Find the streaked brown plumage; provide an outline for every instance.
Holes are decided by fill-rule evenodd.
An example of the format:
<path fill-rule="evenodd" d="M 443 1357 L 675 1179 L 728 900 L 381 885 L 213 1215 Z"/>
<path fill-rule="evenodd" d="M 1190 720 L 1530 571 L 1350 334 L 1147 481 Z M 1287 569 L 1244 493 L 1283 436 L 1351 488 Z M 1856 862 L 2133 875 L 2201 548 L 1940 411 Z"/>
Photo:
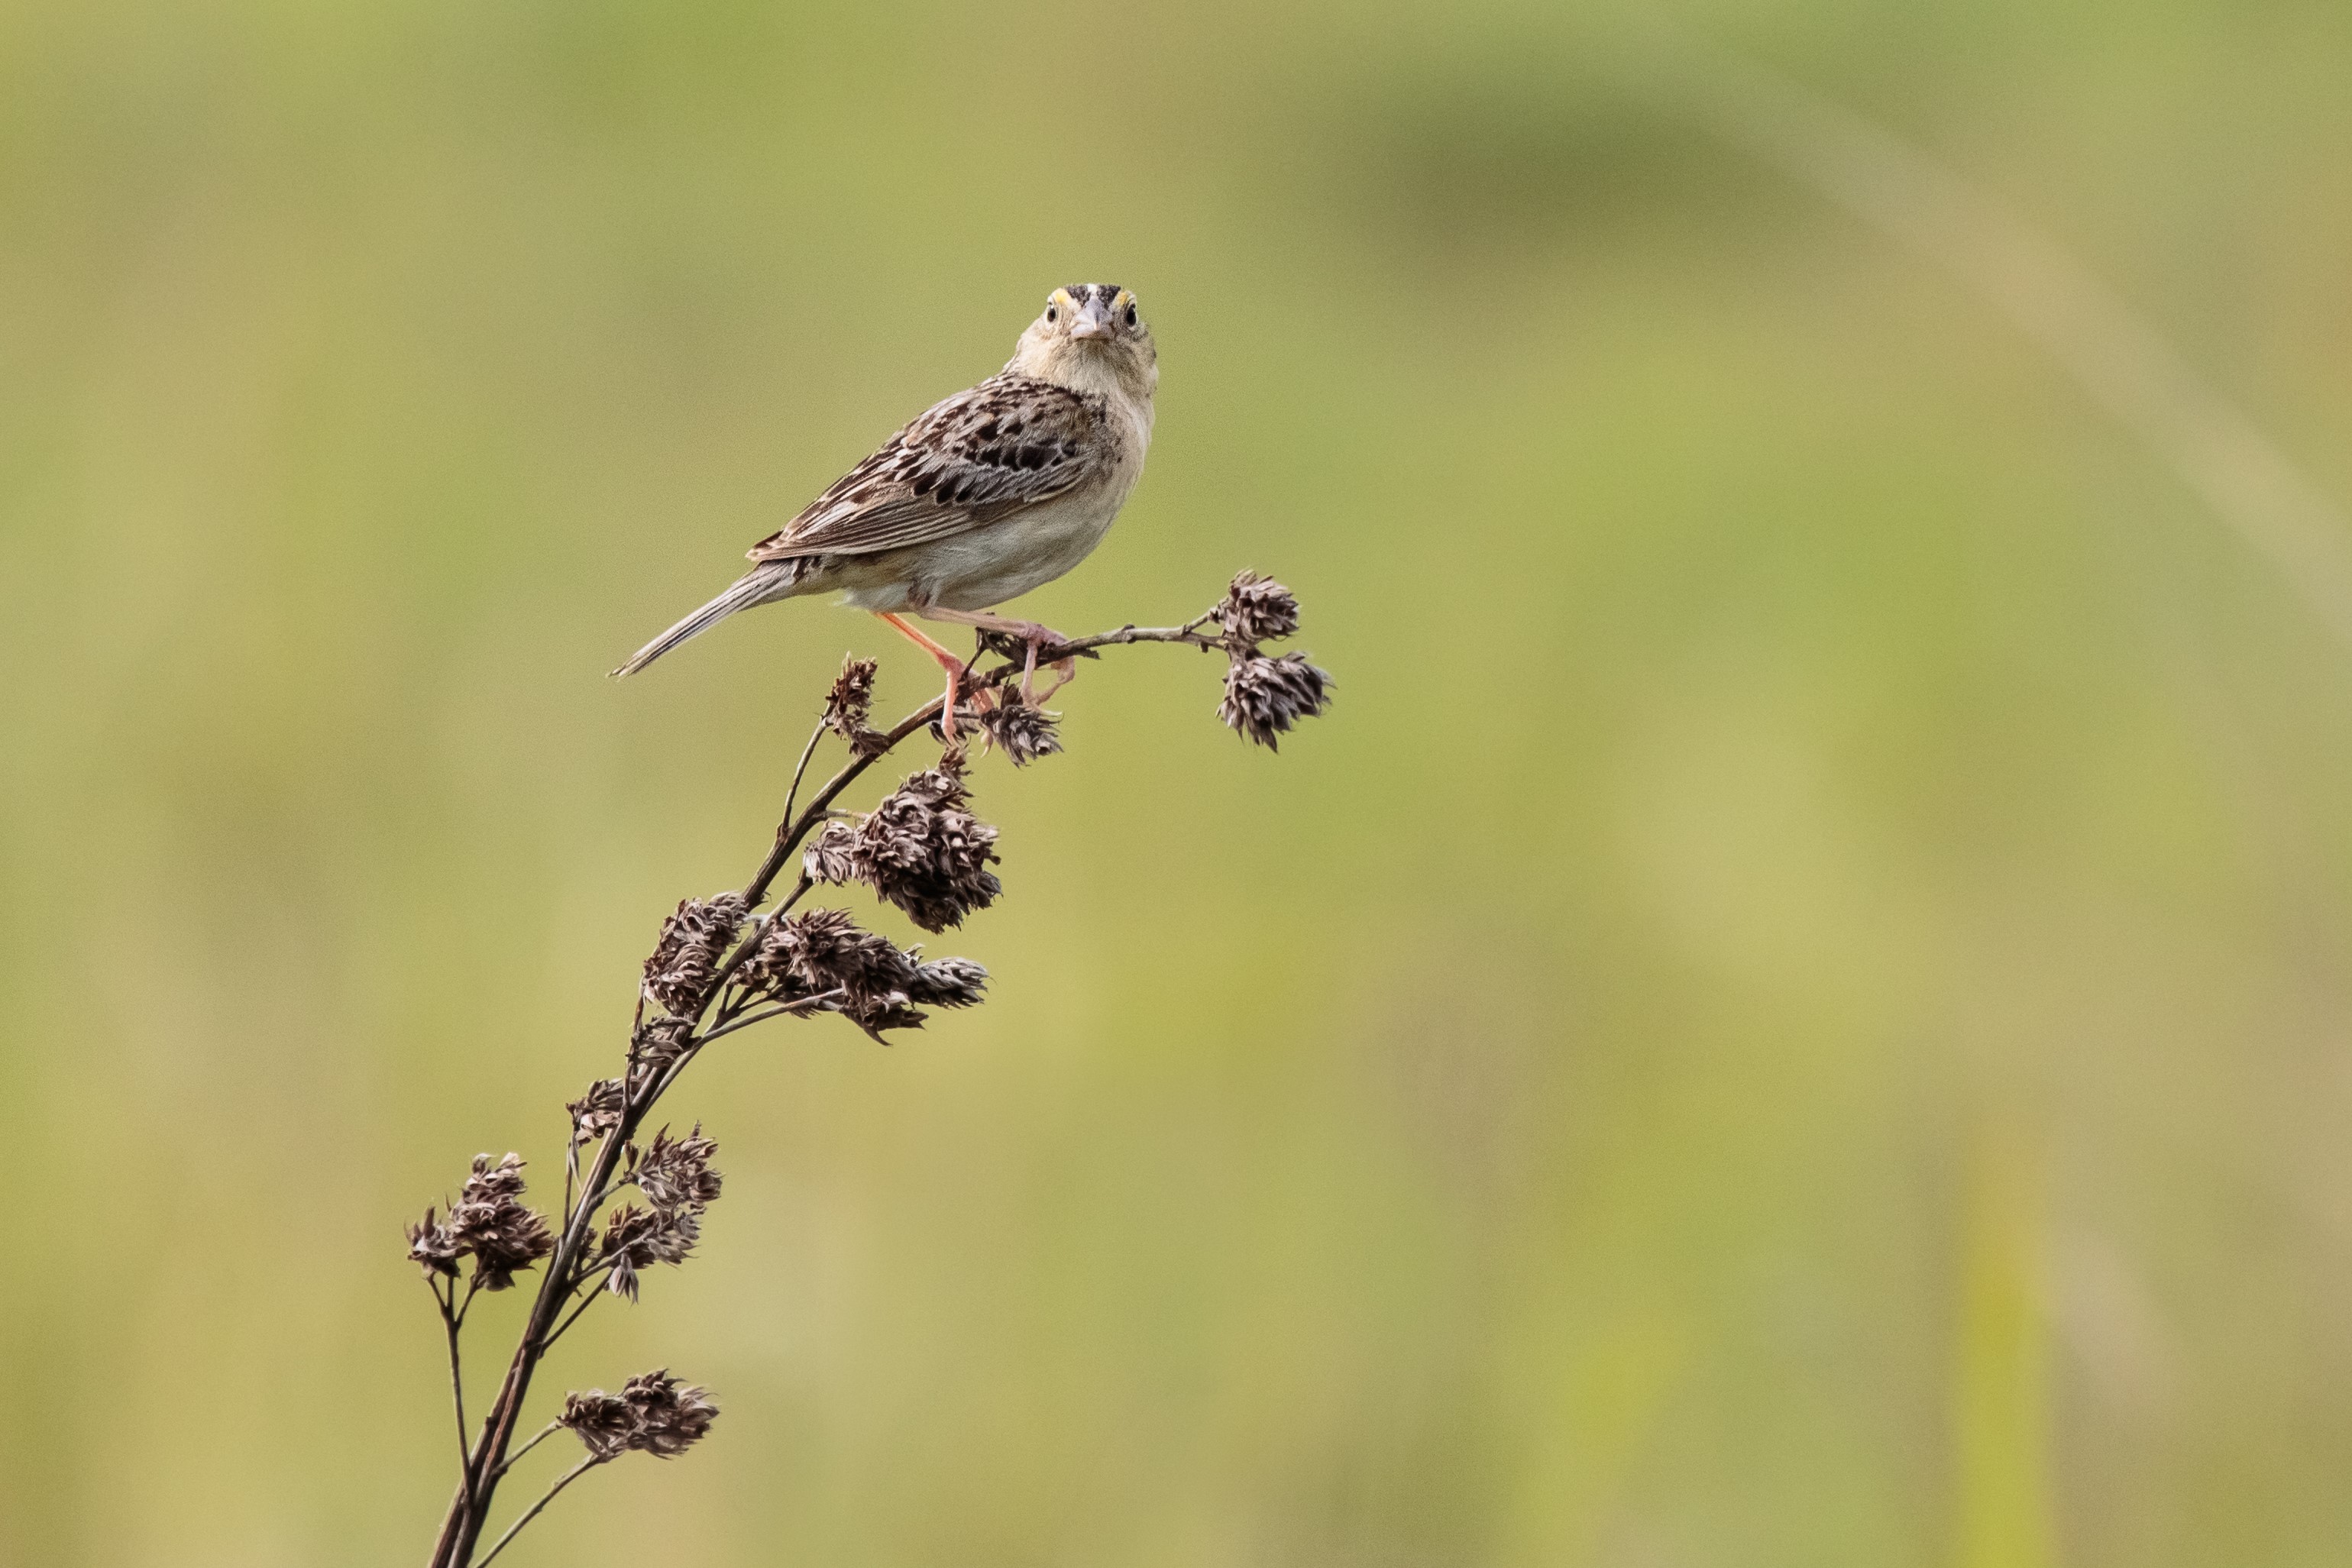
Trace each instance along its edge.
<path fill-rule="evenodd" d="M 987 613 L 996 606 L 1071 570 L 1099 543 L 1140 474 L 1150 438 L 1158 372 L 1154 345 L 1130 292 L 1112 285 L 1076 285 L 1055 290 L 1002 372 L 929 409 L 828 488 L 786 527 L 751 549 L 753 570 L 649 643 L 615 674 L 629 674 L 735 612 L 775 600 L 840 590 L 848 604 L 876 612 L 928 650 L 950 672 L 949 730 L 961 659 L 908 623 L 903 614 L 1008 632 L 1036 648 L 1056 639 L 1047 627 Z"/>

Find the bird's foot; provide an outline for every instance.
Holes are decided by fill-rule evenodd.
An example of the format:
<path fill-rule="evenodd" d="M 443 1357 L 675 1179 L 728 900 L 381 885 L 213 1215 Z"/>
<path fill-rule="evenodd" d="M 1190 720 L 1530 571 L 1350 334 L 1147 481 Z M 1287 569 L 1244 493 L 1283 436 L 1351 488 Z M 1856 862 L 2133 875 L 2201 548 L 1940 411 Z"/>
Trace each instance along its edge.
<path fill-rule="evenodd" d="M 1021 700 L 1024 706 L 1036 706 L 1041 699 L 1034 688 L 1040 652 L 1044 647 L 1056 645 L 1068 640 L 1054 629 L 1036 622 L 1011 622 L 1006 629 L 1007 634 L 1017 637 L 1024 646 L 1024 666 L 1019 686 Z M 1052 666 L 1059 677 L 1045 695 L 1049 697 L 1071 678 L 1075 671 L 1075 656 L 1059 661 Z"/>
<path fill-rule="evenodd" d="M 1026 689 L 1027 684 L 1024 678 L 1024 700 L 1033 706 L 1050 698 L 1075 677 L 1076 664 L 1076 656 L 1070 656 L 1056 662 L 1050 666 L 1055 677 L 1054 685 L 1040 695 L 1034 695 Z"/>

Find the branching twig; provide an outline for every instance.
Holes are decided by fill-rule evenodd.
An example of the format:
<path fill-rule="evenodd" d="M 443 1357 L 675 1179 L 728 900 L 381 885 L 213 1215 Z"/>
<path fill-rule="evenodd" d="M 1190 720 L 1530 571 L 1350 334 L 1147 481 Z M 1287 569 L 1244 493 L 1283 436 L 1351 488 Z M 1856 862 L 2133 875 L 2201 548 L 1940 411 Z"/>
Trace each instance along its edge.
<path fill-rule="evenodd" d="M 1217 621 L 1213 611 L 1175 628 L 1139 628 L 1130 623 L 1115 631 L 1050 645 L 1041 649 L 1037 660 L 1042 665 L 1076 655 L 1092 655 L 1094 650 L 1108 646 L 1126 645 L 1147 642 L 1188 644 L 1202 650 L 1218 650 L 1223 645 L 1219 638 L 1200 636 L 1200 628 Z"/>
<path fill-rule="evenodd" d="M 454 1303 L 456 1282 L 452 1277 L 444 1285 L 428 1274 L 427 1282 L 434 1294 L 445 1327 L 462 1479 L 469 1503 L 473 1493 L 473 1480 L 469 1459 L 467 1432 L 463 1389 L 460 1345 L 460 1320 Z"/>
<path fill-rule="evenodd" d="M 501 1477 L 530 1451 L 556 1432 L 562 1429 L 561 1421 L 551 1421 L 538 1432 L 512 1451 L 499 1466 L 497 1474 Z"/>
<path fill-rule="evenodd" d="M 935 697 L 907 716 L 883 737 L 885 743 L 870 755 L 855 757 L 824 786 L 800 813 L 780 824 L 775 844 L 746 886 L 741 895 L 747 907 L 754 908 L 764 902 L 769 889 L 785 863 L 835 798 L 899 744 L 924 728 L 940 714 L 944 699 Z"/>
<path fill-rule="evenodd" d="M 837 989 L 774 1006 L 765 1010 L 746 1015 L 707 1031 L 700 1037 L 696 1051 L 720 1038 L 761 1022 L 823 1008 L 828 1004 L 842 999 L 843 994 Z M 684 1066 L 688 1058 L 680 1060 L 679 1068 Z"/>
<path fill-rule="evenodd" d="M 588 1288 L 591 1280 L 598 1278 L 598 1270 L 590 1270 L 573 1286 L 573 1291 L 578 1297 L 578 1304 L 545 1338 L 541 1350 L 551 1347 L 574 1322 L 581 1317 L 604 1291 L 601 1279 L 593 1289 Z M 603 1276 L 608 1278 L 612 1270 L 608 1267 L 602 1270 Z"/>
<path fill-rule="evenodd" d="M 788 821 L 793 817 L 793 809 L 798 791 L 817 746 L 826 732 L 826 727 L 822 718 L 812 730 L 793 773 L 782 814 L 782 819 Z"/>
<path fill-rule="evenodd" d="M 987 974 L 967 959 L 924 960 L 830 908 L 792 913 L 818 883 L 814 857 L 773 911 L 759 915 L 779 876 L 825 824 L 824 878 L 855 877 L 929 930 L 941 929 L 995 898 L 995 830 L 969 814 L 961 746 L 947 747 L 935 768 L 913 776 L 866 817 L 835 810 L 843 792 L 941 715 L 936 696 L 881 732 L 867 726 L 874 664 L 852 660 L 796 761 L 771 846 L 740 892 L 681 904 L 645 968 L 622 1076 L 599 1082 L 572 1108 L 559 1231 L 522 1206 L 521 1159 L 480 1157 L 445 1224 L 431 1211 L 410 1232 L 412 1258 L 426 1268 L 447 1337 L 461 1453 L 461 1479 L 431 1558 L 433 1568 L 481 1568 L 581 1474 L 633 1448 L 671 1456 L 699 1438 L 718 1413 L 704 1394 L 659 1371 L 629 1380 L 620 1395 L 572 1394 L 560 1417 L 515 1448 L 521 1411 L 542 1358 L 601 1297 L 617 1291 L 635 1301 L 645 1268 L 684 1260 L 698 1239 L 701 1212 L 720 1188 L 702 1133 L 640 1140 L 655 1107 L 700 1052 L 718 1040 L 782 1017 L 839 1012 L 872 1037 L 922 1022 L 924 1007 L 965 1007 L 980 1000 Z M 1157 642 L 1225 652 L 1231 660 L 1220 716 L 1265 745 L 1328 702 L 1328 677 L 1297 653 L 1265 657 L 1259 643 L 1297 630 L 1297 601 L 1280 586 L 1244 572 L 1217 607 L 1177 627 L 1120 629 L 1040 648 L 1037 662 L 1058 663 L 1112 646 Z M 474 1295 L 543 1261 L 538 1290 L 496 1397 L 468 1442 L 458 1338 Z M 1053 717 L 1024 703 L 1017 681 L 1028 661 L 985 633 L 965 670 L 966 689 L 997 694 L 980 727 L 1018 763 L 1055 751 Z M 573 1428 L 589 1449 L 477 1560 L 474 1551 L 499 1484 L 513 1463 L 561 1427 Z M 848 758 L 805 802 L 800 797 L 816 750 L 829 730 L 848 744 Z M 614 1209 L 599 1236 L 599 1214 L 627 1186 L 639 1199 Z M 463 1301 L 457 1291 L 457 1260 L 476 1261 Z"/>
<path fill-rule="evenodd" d="M 479 1561 L 479 1568 L 487 1568 L 524 1527 L 551 1502 L 558 1494 L 586 1471 L 605 1461 L 602 1457 L 592 1454 L 565 1473 L 505 1531 Z"/>

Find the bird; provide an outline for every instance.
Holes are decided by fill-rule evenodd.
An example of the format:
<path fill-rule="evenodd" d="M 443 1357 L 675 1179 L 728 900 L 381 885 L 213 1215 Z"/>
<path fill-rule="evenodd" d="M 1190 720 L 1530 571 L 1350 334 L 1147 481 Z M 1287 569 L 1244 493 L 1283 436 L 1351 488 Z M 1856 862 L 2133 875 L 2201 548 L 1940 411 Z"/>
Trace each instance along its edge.
<path fill-rule="evenodd" d="M 787 525 L 750 549 L 752 570 L 644 646 L 613 674 L 625 677 L 739 611 L 777 601 L 842 590 L 844 604 L 873 612 L 938 661 L 948 675 L 940 729 L 951 743 L 964 660 L 923 632 L 909 618 L 982 628 L 1026 643 L 1021 696 L 1032 703 L 1039 650 L 1065 640 L 1042 623 L 994 614 L 996 607 L 1070 571 L 1098 546 L 1140 476 L 1151 438 L 1159 372 L 1155 343 L 1133 292 L 1113 283 L 1055 287 L 1000 372 L 931 406 L 840 477 Z M 1075 664 L 1065 659 L 1056 673 L 1065 681 Z"/>

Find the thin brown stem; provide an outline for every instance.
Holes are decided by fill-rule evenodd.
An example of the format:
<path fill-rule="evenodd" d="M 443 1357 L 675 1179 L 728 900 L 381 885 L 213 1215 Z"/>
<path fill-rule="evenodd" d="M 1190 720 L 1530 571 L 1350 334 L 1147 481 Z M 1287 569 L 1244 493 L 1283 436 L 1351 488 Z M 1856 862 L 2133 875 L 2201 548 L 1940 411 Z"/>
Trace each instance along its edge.
<path fill-rule="evenodd" d="M 458 1317 L 455 1304 L 456 1282 L 453 1277 L 446 1281 L 446 1289 L 428 1276 L 426 1280 L 444 1323 L 449 1362 L 457 1437 L 459 1450 L 462 1479 L 469 1505 L 474 1492 L 463 1389 Z"/>
<path fill-rule="evenodd" d="M 547 1336 L 541 1350 L 550 1349 L 600 1296 L 606 1292 L 601 1281 L 579 1300 L 578 1304 Z M 596 1277 L 600 1271 L 593 1269 L 582 1277 L 580 1284 L 585 1285 L 591 1278 Z M 608 1266 L 600 1270 L 604 1277 L 609 1277 L 612 1269 Z"/>
<path fill-rule="evenodd" d="M 761 1021 L 808 1010 L 840 998 L 842 993 L 836 989 L 782 1005 L 762 1012 L 737 1019 L 706 1032 L 698 1038 L 652 1088 L 647 1098 L 648 1106 L 670 1087 L 711 1040 Z"/>
<path fill-rule="evenodd" d="M 1051 663 L 1108 646 L 1151 643 L 1179 643 L 1204 649 L 1222 648 L 1219 639 L 1202 635 L 1199 629 L 1216 621 L 1213 612 L 1174 628 L 1139 628 L 1129 623 L 1116 631 L 1077 639 L 1040 649 L 1039 663 Z"/>
<path fill-rule="evenodd" d="M 556 1480 L 546 1492 L 511 1525 L 476 1564 L 476 1568 L 487 1568 L 524 1527 L 551 1502 L 556 1496 L 577 1478 L 604 1460 L 592 1454 Z"/>
<path fill-rule="evenodd" d="M 788 821 L 792 819 L 798 791 L 814 751 L 827 727 L 822 716 L 813 730 L 800 756 L 790 783 L 782 819 Z"/>
<path fill-rule="evenodd" d="M 708 1031 L 702 1036 L 695 1048 L 697 1051 L 715 1040 L 764 1021 L 820 1008 L 825 1003 L 840 999 L 845 993 L 836 989 L 772 1007 L 764 1010 L 742 1016 L 725 1025 Z"/>
<path fill-rule="evenodd" d="M 775 916 L 780 916 L 791 910 L 814 886 L 814 880 L 803 871 L 793 891 L 781 903 L 774 913 Z"/>
<path fill-rule="evenodd" d="M 499 1468 L 497 1474 L 501 1477 L 530 1451 L 562 1427 L 561 1421 L 552 1421 L 510 1453 Z"/>
<path fill-rule="evenodd" d="M 940 713 L 943 699 L 934 698 L 911 713 L 884 737 L 884 744 L 867 755 L 854 758 L 824 786 L 798 815 L 780 824 L 775 843 L 742 894 L 748 907 L 763 903 L 770 887 L 799 843 L 836 797 L 895 747 L 927 726 Z"/>

